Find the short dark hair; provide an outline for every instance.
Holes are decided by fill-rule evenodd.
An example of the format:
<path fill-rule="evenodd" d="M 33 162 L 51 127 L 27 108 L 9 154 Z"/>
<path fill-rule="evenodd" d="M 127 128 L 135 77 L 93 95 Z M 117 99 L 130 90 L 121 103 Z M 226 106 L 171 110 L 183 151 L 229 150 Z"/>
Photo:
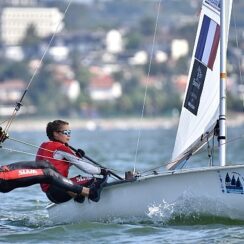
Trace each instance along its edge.
<path fill-rule="evenodd" d="M 46 132 L 47 136 L 49 139 L 50 140 L 54 141 L 55 139 L 53 133 L 53 132 L 57 131 L 56 132 L 61 130 L 63 125 L 69 125 L 69 123 L 65 121 L 61 120 L 55 120 L 53 121 L 48 123 L 46 128 Z"/>

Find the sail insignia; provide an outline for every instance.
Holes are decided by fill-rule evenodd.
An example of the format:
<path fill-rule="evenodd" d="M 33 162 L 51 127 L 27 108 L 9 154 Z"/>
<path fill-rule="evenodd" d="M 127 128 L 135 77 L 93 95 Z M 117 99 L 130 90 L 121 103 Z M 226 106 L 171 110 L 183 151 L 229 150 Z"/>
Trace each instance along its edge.
<path fill-rule="evenodd" d="M 244 194 L 243 188 L 243 184 L 240 182 L 244 180 L 240 180 L 240 175 L 235 172 L 231 172 L 232 176 L 231 178 L 228 172 L 227 173 L 225 179 L 225 183 L 226 191 L 227 193 Z"/>
<path fill-rule="evenodd" d="M 200 62 L 196 59 L 194 62 L 194 63 L 191 76 L 190 81 L 188 88 L 184 105 L 185 108 L 195 115 L 197 115 L 199 105 L 203 87 L 205 79 L 207 68 Z"/>

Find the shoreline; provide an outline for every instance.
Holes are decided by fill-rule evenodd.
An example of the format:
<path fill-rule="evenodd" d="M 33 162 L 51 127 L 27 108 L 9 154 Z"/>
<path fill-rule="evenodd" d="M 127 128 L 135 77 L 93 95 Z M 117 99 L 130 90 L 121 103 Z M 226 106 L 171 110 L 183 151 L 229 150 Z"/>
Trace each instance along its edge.
<path fill-rule="evenodd" d="M 170 128 L 174 126 L 177 126 L 178 122 L 178 118 L 167 118 L 162 117 L 160 118 L 141 119 L 139 118 L 124 118 L 102 119 L 88 119 L 66 118 L 59 118 L 66 121 L 67 121 L 72 129 L 84 129 L 94 131 L 92 130 L 101 129 L 106 130 L 119 129 L 123 130 L 130 129 L 147 129 L 166 128 Z M 44 131 L 48 122 L 55 120 L 49 118 L 47 119 L 44 118 L 40 119 L 16 119 L 10 127 L 10 130 L 15 131 Z M 4 125 L 1 126 L 4 128 Z"/>
<path fill-rule="evenodd" d="M 179 119 L 178 117 L 159 117 L 155 118 L 143 118 L 145 119 L 137 118 L 113 118 L 109 119 L 103 118 L 95 119 L 63 118 L 59 118 L 69 122 L 72 129 L 84 129 L 91 130 L 101 129 L 106 130 L 119 129 L 123 130 L 130 129 L 154 129 L 161 128 L 168 129 L 173 127 L 177 127 Z M 48 118 L 30 119 L 24 118 L 26 119 L 20 119 L 16 118 L 10 127 L 10 130 L 15 131 L 44 131 L 46 128 L 46 124 L 51 121 L 57 118 Z M 244 113 L 235 113 L 227 115 L 227 120 L 226 124 L 231 127 L 235 126 L 239 126 L 244 123 Z M 1 124 L 3 129 L 5 124 Z"/>

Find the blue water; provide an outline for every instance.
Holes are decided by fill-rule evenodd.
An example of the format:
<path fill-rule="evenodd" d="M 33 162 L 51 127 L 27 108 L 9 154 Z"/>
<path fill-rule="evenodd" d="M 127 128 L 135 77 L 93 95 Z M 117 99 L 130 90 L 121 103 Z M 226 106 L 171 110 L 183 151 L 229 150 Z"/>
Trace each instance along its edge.
<path fill-rule="evenodd" d="M 244 243 L 244 221 L 239 221 L 211 216 L 201 216 L 197 214 L 182 216 L 172 214 L 167 217 L 165 213 L 160 212 L 149 220 L 128 220 L 99 223 L 83 222 L 78 224 L 54 225 L 49 219 L 45 208 L 49 202 L 40 190 L 39 185 L 18 189 L 6 194 L 0 193 L 1 200 L 0 213 L 0 243 L 122 243 Z M 73 130 L 71 145 L 84 149 L 87 155 L 103 165 L 114 169 L 117 174 L 121 174 L 125 171 L 133 169 L 135 160 L 136 169 L 140 172 L 162 165 L 170 159 L 176 132 L 176 128 L 166 129 L 160 129 L 142 130 L 137 156 L 135 156 L 137 146 L 138 130 L 97 130 L 93 131 L 81 130 Z M 9 140 L 4 143 L 4 147 L 19 150 L 20 153 L 1 150 L 1 164 L 5 164 L 25 160 L 33 160 L 37 148 Z M 10 132 L 10 137 L 38 146 L 46 137 L 44 131 L 24 132 L 14 132 Z M 228 148 L 228 161 L 235 163 L 244 162 L 244 156 L 242 152 L 244 145 L 244 139 L 237 139 Z M 244 127 L 229 128 L 228 138 L 233 139 L 244 135 Z M 206 150 L 197 157 L 198 165 L 208 158 Z M 71 175 L 81 173 L 75 168 L 71 170 Z M 194 160 L 190 164 L 194 165 Z M 217 162 L 217 154 L 215 157 Z"/>

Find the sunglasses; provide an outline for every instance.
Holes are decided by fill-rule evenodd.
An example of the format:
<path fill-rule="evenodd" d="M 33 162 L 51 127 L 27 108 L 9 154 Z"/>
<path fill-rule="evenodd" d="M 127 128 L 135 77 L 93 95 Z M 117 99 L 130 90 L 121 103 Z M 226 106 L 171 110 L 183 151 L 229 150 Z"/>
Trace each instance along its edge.
<path fill-rule="evenodd" d="M 59 131 L 57 132 L 64 134 L 62 135 L 70 136 L 71 134 L 71 130 L 61 130 L 63 131 Z"/>

